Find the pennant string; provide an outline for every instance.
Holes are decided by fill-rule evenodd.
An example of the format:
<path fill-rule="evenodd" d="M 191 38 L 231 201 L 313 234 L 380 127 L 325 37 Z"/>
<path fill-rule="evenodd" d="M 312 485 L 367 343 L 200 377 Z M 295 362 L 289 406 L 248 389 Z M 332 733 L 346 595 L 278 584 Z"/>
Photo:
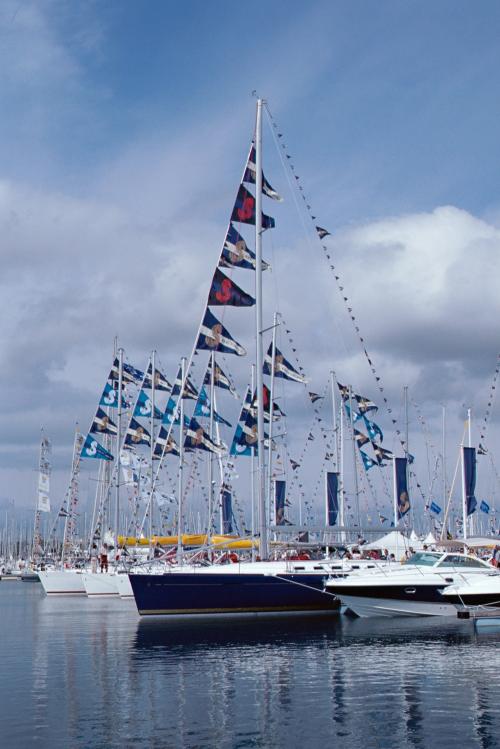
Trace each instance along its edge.
<path fill-rule="evenodd" d="M 366 343 L 366 339 L 361 335 L 357 317 L 353 312 L 352 303 L 345 291 L 345 283 L 341 281 L 338 269 L 332 261 L 327 245 L 322 241 L 331 233 L 316 224 L 317 217 L 312 213 L 312 204 L 305 191 L 301 190 L 300 195 L 311 220 L 314 224 L 317 237 L 328 265 L 333 274 L 338 291 L 343 301 L 364 355 L 375 381 L 376 388 L 380 393 L 388 414 L 394 413 L 384 393 L 381 377 L 374 363 L 373 357 L 369 354 Z M 286 158 L 298 185 L 301 179 L 295 174 L 295 166 L 281 132 L 280 146 Z M 396 435 L 404 454 L 407 454 L 407 448 L 401 429 L 396 428 Z M 267 103 L 264 106 L 270 119 L 273 130 L 276 134 L 278 127 Z M 291 191 L 297 206 L 296 193 L 292 188 L 293 180 L 288 180 Z M 421 487 L 417 484 L 421 497 L 425 500 Z M 397 428 L 397 420 L 392 419 L 393 422 Z M 301 218 L 302 212 L 298 211 Z M 304 229 L 308 232 L 303 222 Z"/>
<path fill-rule="evenodd" d="M 485 443 L 489 421 L 491 414 L 491 410 L 496 394 L 496 388 L 500 371 L 500 354 L 499 352 L 497 359 L 493 378 L 491 384 L 487 401 L 484 418 L 483 418 L 480 431 L 480 442 L 479 447 L 483 449 L 478 450 L 479 455 L 484 454 L 486 447 Z"/>

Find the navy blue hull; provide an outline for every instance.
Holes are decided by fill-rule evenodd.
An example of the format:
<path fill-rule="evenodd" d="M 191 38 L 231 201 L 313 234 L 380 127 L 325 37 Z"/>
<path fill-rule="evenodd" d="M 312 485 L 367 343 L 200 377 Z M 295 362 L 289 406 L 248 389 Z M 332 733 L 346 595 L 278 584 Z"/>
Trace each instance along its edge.
<path fill-rule="evenodd" d="M 448 595 L 444 597 L 448 603 L 460 606 L 490 606 L 496 608 L 500 608 L 500 594 L 496 593 L 468 594 L 466 593 L 460 596 L 456 595 Z"/>
<path fill-rule="evenodd" d="M 209 614 L 326 611 L 333 612 L 339 609 L 339 601 L 324 591 L 325 575 L 306 574 L 277 576 L 258 574 L 167 573 L 162 575 L 131 574 L 130 579 L 138 611 L 142 615 Z"/>

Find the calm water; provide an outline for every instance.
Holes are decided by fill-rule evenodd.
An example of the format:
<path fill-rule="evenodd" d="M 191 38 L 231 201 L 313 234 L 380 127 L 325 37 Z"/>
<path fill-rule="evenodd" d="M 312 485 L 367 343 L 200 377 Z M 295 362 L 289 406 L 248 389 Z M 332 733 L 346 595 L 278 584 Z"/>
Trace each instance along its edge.
<path fill-rule="evenodd" d="M 470 622 L 436 620 L 369 621 L 350 618 L 180 623 L 139 619 L 133 602 L 47 599 L 38 584 L 0 582 L 0 745 L 12 749 L 31 747 L 59 748 L 198 747 L 236 748 L 241 747 L 332 747 L 372 749 L 500 747 L 500 632 L 477 636 Z"/>

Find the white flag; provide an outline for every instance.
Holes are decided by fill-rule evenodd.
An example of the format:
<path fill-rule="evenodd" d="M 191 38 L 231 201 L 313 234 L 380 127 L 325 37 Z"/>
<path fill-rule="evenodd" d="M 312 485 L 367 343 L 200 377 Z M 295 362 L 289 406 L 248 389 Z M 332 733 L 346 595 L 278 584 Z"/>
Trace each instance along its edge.
<path fill-rule="evenodd" d="M 39 475 L 38 487 L 39 491 L 49 495 L 49 484 L 50 482 L 48 473 L 44 473 L 40 472 Z"/>
<path fill-rule="evenodd" d="M 37 507 L 38 511 L 45 512 L 50 512 L 50 502 L 48 494 L 40 490 L 39 489 L 38 496 L 38 503 Z"/>

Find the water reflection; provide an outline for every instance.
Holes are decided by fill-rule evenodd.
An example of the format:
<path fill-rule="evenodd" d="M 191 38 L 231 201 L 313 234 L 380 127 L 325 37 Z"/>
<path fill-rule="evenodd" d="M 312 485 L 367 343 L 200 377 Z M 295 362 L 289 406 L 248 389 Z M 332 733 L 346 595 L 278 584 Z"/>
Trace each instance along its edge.
<path fill-rule="evenodd" d="M 0 680 L 0 704 L 2 708 L 2 741 L 13 746 L 64 747 L 241 747 L 350 746 L 421 749 L 439 744 L 442 748 L 462 746 L 492 749 L 500 745 L 500 716 L 496 696 L 500 684 L 499 661 L 500 632 L 477 636 L 471 623 L 452 620 L 366 620 L 339 618 L 168 621 L 160 618 L 140 620 L 131 602 L 48 599 L 35 590 L 13 584 L 11 591 L 0 589 L 0 654 L 7 679 Z M 33 707 L 26 711 L 26 698 Z"/>

